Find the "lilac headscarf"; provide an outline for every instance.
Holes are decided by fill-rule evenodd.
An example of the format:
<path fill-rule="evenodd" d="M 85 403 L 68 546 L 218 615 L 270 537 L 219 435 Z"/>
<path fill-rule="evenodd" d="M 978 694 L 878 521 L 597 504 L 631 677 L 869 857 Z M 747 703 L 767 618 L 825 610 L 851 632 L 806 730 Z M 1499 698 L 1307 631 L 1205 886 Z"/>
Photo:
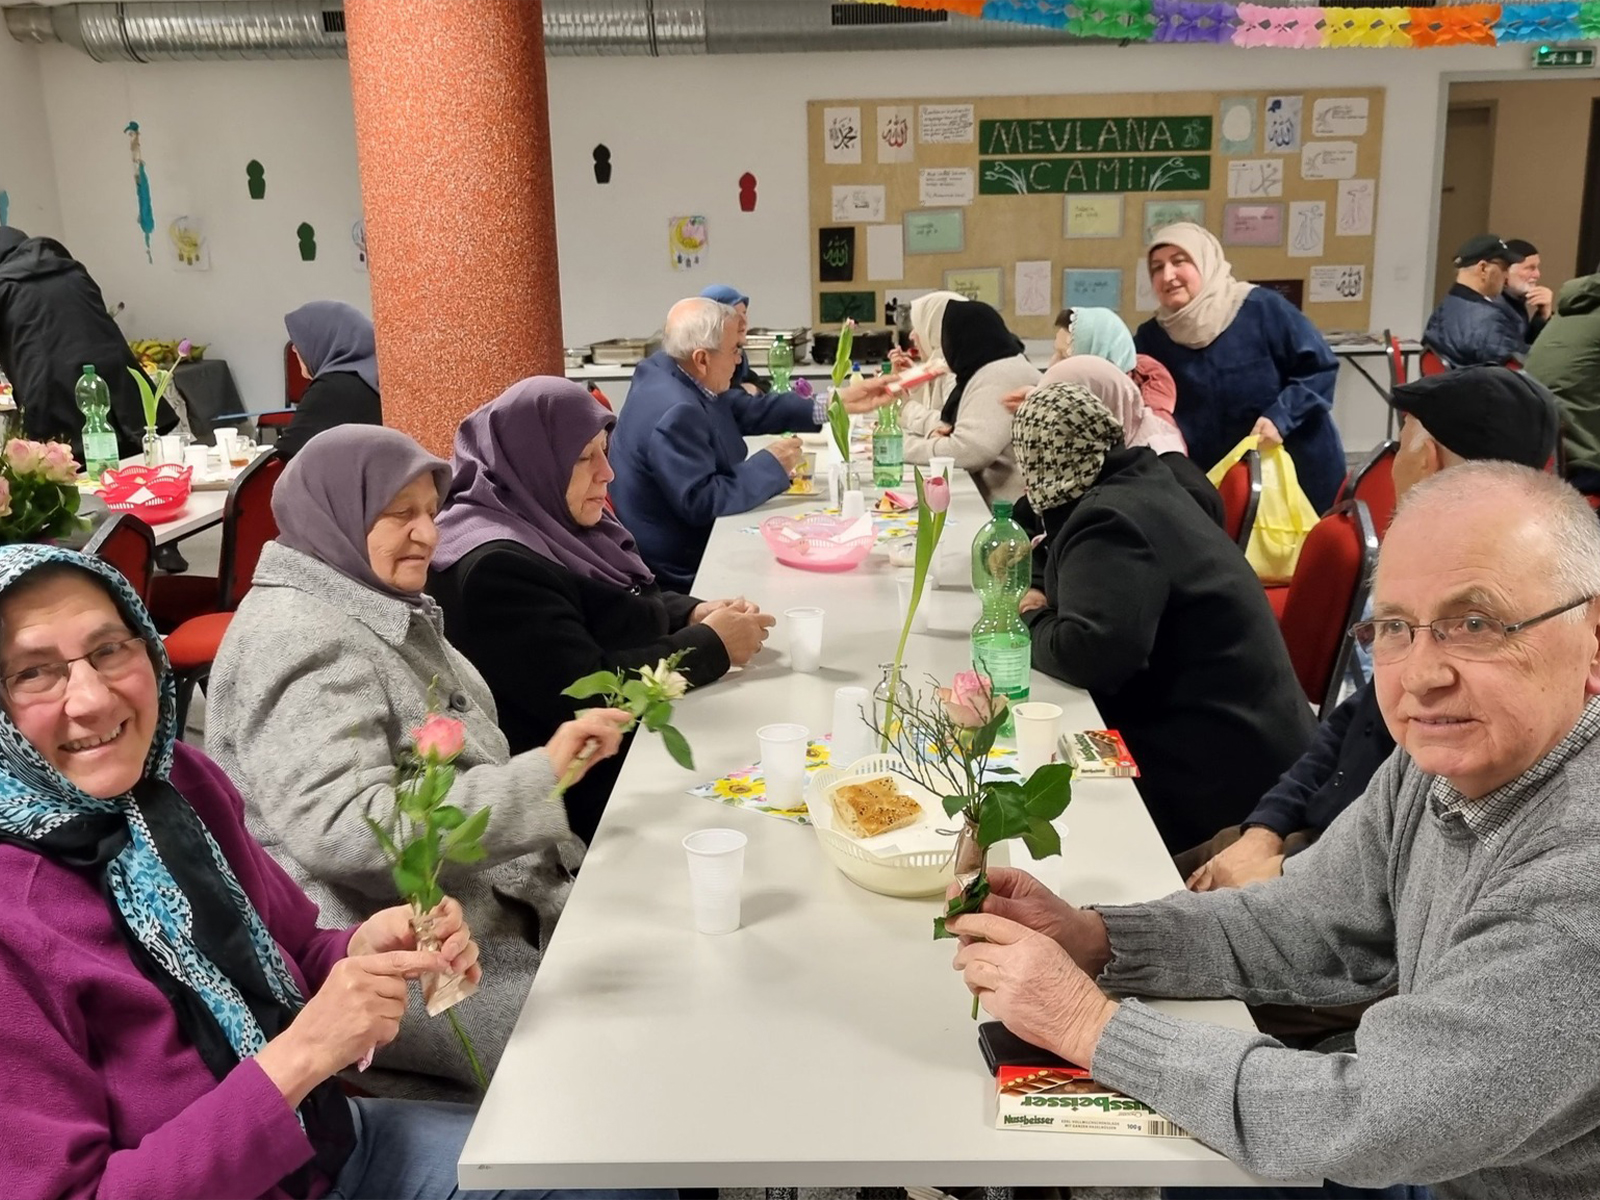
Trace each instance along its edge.
<path fill-rule="evenodd" d="M 433 565 L 444 570 L 482 544 L 498 540 L 512 540 L 582 577 L 628 587 L 651 583 L 654 577 L 637 552 L 635 539 L 608 510 L 595 526 L 581 527 L 570 516 L 565 492 L 584 447 L 602 431 L 612 430 L 617 420 L 581 386 L 563 378 L 540 376 L 523 380 L 464 419 L 459 425 L 452 456 L 453 477 L 440 523 L 441 539 Z"/>
<path fill-rule="evenodd" d="M 303 360 L 313 380 L 328 372 L 346 372 L 358 374 L 375 392 L 379 390 L 374 328 L 371 320 L 351 305 L 333 301 L 315 301 L 303 305 L 285 316 L 285 326 L 291 341 Z"/>
<path fill-rule="evenodd" d="M 366 542 L 369 530 L 398 493 L 419 476 L 431 472 L 442 504 L 450 481 L 450 465 L 428 453 L 401 431 L 378 426 L 344 425 L 317 434 L 295 455 L 273 488 L 272 511 L 279 528 L 278 542 L 320 561 L 364 586 L 417 604 L 422 593 L 397 590 L 379 579 L 372 570 Z"/>

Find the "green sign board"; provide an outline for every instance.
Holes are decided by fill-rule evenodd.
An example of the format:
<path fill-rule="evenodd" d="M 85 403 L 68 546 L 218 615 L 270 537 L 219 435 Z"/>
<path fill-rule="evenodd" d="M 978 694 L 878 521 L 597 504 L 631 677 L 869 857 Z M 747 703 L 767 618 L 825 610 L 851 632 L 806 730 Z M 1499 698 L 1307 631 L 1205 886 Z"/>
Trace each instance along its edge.
<path fill-rule="evenodd" d="M 1213 144 L 1213 118 L 1209 115 L 1182 116 L 1008 120 L 984 120 L 979 123 L 979 154 L 986 156 L 1025 155 L 1033 156 L 1074 154 L 1119 155 L 1154 153 L 1192 153 L 1209 151 Z"/>
<path fill-rule="evenodd" d="M 1141 156 L 1010 159 L 980 159 L 979 193 L 985 195 L 1024 195 L 1046 193 L 1092 194 L 1138 192 L 1203 192 L 1211 187 L 1211 158 L 1206 155 L 1149 155 Z"/>

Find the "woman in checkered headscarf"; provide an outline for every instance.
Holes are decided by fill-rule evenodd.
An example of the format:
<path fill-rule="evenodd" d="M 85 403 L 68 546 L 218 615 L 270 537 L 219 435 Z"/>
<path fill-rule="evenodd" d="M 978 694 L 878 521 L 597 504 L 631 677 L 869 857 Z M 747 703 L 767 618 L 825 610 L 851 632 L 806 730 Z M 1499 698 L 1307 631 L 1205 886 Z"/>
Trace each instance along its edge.
<path fill-rule="evenodd" d="M 1024 597 L 1021 614 L 1032 630 L 1034 667 L 1090 692 L 1107 726 L 1121 732 L 1140 768 L 1139 790 L 1169 850 L 1178 853 L 1246 816 L 1256 800 L 1302 752 L 1315 727 L 1266 597 L 1239 549 L 1177 482 L 1168 466 L 1150 448 L 1124 446 L 1122 425 L 1085 387 L 1052 383 L 1034 391 L 1013 418 L 1013 448 L 1030 504 L 1046 536 L 1036 556 L 1036 578 L 1044 585 Z"/>

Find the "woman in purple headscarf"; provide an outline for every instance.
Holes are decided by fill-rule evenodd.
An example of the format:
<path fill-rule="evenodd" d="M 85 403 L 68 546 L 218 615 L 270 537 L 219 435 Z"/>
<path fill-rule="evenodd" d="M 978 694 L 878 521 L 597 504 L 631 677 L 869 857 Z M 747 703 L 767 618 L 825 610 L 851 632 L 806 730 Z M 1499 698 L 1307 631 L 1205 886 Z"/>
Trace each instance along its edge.
<path fill-rule="evenodd" d="M 285 325 L 303 373 L 312 380 L 297 406 L 293 417 L 276 442 L 279 454 L 287 461 L 318 433 L 343 424 L 382 425 L 374 330 L 371 320 L 355 308 L 342 302 L 316 301 L 301 306 L 284 317 Z"/>
<path fill-rule="evenodd" d="M 428 589 L 444 610 L 446 634 L 487 680 L 512 752 L 542 743 L 578 710 L 562 689 L 591 672 L 648 666 L 679 650 L 689 651 L 680 667 L 693 687 L 711 682 L 756 654 L 774 620 L 744 600 L 705 601 L 661 589 L 635 549 L 634 539 L 609 511 L 607 443 L 617 419 L 578 385 L 555 376 L 525 379 L 467 417 L 458 428 L 452 459 L 452 476 Z M 566 794 L 571 827 L 584 841 L 591 839 L 619 769 L 620 759 L 600 765 Z"/>

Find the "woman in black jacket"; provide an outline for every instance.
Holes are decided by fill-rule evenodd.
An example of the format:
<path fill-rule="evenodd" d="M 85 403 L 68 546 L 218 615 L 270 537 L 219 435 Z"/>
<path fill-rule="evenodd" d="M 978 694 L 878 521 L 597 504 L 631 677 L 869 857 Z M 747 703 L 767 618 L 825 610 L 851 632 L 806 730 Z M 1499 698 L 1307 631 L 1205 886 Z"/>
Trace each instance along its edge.
<path fill-rule="evenodd" d="M 349 304 L 319 300 L 304 305 L 285 316 L 285 325 L 303 371 L 312 381 L 296 407 L 293 417 L 276 442 L 278 453 L 287 461 L 315 434 L 340 425 L 352 423 L 382 425 L 374 329 L 371 320 Z"/>
<path fill-rule="evenodd" d="M 1023 619 L 1031 626 L 1034 667 L 1090 692 L 1108 728 L 1121 732 L 1142 772 L 1137 786 L 1169 851 L 1177 854 L 1248 814 L 1257 800 L 1305 749 L 1316 726 L 1262 587 L 1235 544 L 1210 520 L 1150 448 L 1125 448 L 1120 423 L 1083 389 L 1053 383 L 1033 392 L 1014 418 L 1013 443 L 1030 502 L 1047 535 L 1035 553 L 1035 587 L 1022 600 Z"/>
<path fill-rule="evenodd" d="M 649 667 L 679 650 L 688 651 L 679 668 L 693 688 L 712 682 L 757 653 L 774 620 L 744 600 L 705 601 L 661 589 L 637 553 L 633 538 L 608 510 L 606 486 L 613 477 L 605 452 L 616 418 L 577 384 L 550 376 L 524 380 L 465 418 L 458 429 L 452 458 L 453 480 L 438 523 L 440 537 L 428 588 L 444 610 L 447 638 L 478 668 L 490 686 L 512 753 L 543 744 L 556 727 L 572 718 L 579 704 L 560 692 L 591 672 Z M 621 755 L 598 766 L 565 794 L 570 825 L 587 842 L 592 838 L 620 767 Z"/>

